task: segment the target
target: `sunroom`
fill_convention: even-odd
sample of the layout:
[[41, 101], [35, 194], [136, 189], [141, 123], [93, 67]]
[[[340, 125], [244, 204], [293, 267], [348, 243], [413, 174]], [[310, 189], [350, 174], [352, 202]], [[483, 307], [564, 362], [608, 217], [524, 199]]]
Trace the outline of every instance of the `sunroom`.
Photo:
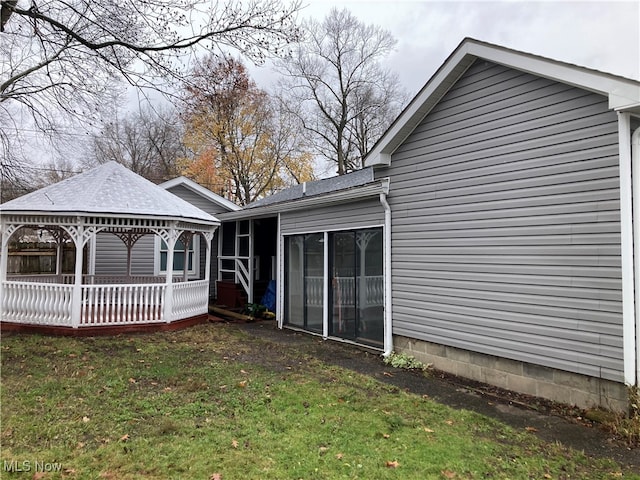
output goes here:
[[276, 319], [279, 327], [299, 330], [323, 337], [364, 346], [390, 354], [392, 348], [389, 276], [390, 262], [390, 210], [387, 203], [388, 179], [374, 180], [372, 168], [368, 168], [339, 177], [330, 178], [295, 186], [253, 203], [239, 211], [219, 214], [222, 224], [221, 279], [245, 289], [249, 302], [260, 302], [259, 280], [267, 278], [276, 284]]
[[[0, 227], [2, 246], [0, 253], [0, 318], [3, 330], [29, 329], [66, 332], [76, 334], [173, 328], [206, 319], [208, 311], [211, 252], [211, 240], [219, 223], [216, 218], [132, 172], [114, 161], [89, 171], [0, 205]], [[31, 275], [8, 272], [10, 243], [27, 229], [40, 233], [44, 232], [55, 242], [57, 251], [55, 273]], [[131, 269], [137, 241], [146, 236], [153, 236], [162, 249], [160, 257], [166, 266], [191, 262], [182, 246], [193, 244], [194, 238], [201, 238], [205, 252], [199, 276], [188, 275], [187, 267], [180, 276], [168, 267], [161, 274], [133, 275]], [[97, 236], [110, 235], [119, 238], [126, 248], [127, 255], [115, 259], [125, 263], [122, 275], [95, 275]], [[74, 272], [69, 274], [62, 273], [62, 253], [64, 245], [73, 245], [75, 252]]]

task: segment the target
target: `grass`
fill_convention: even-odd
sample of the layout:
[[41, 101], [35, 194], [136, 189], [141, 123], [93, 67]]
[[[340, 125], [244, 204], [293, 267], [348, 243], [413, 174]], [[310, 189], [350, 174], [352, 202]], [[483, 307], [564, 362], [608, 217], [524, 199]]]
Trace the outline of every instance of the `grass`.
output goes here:
[[1, 478], [133, 479], [480, 479], [640, 478], [609, 460], [595, 460], [555, 444], [542, 443], [531, 432], [519, 431], [469, 411], [451, 409], [429, 399], [410, 394], [351, 371], [327, 365], [295, 348], [250, 338], [232, 325], [217, 324], [200, 326], [178, 332], [110, 338], [59, 338], [12, 334], [2, 339], [0, 462]]

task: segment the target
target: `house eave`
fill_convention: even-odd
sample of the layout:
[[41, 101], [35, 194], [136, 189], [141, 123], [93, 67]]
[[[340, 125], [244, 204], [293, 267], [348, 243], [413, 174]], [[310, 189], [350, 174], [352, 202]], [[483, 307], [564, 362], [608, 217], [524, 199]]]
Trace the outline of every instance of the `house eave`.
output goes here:
[[377, 196], [381, 193], [388, 193], [389, 189], [389, 179], [385, 178], [369, 184], [333, 192], [326, 194], [317, 195], [269, 205], [263, 207], [249, 208], [234, 212], [223, 213], [218, 215], [218, 219], [222, 221], [229, 221], [274, 216], [280, 213], [353, 201]]
[[162, 183], [159, 186], [167, 190], [177, 186], [182, 186], [218, 205], [228, 210], [233, 211], [241, 210], [241, 207], [226, 199], [218, 195], [186, 177], [181, 176]]
[[473, 62], [482, 59], [532, 74], [560, 82], [603, 95], [609, 100], [609, 108], [618, 111], [622, 110], [640, 114], [640, 82], [622, 77], [546, 58], [467, 38], [459, 45], [405, 109], [372, 149], [365, 159], [366, 165], [373, 166], [390, 165], [392, 155]]

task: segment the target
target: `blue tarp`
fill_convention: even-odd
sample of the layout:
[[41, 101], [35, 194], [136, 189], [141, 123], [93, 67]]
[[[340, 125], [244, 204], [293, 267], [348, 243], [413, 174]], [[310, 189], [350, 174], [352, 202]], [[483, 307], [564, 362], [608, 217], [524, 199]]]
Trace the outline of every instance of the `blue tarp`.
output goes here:
[[270, 312], [275, 312], [276, 306], [276, 284], [275, 280], [271, 280], [268, 285], [267, 289], [263, 297], [262, 296], [261, 304], [265, 306]]

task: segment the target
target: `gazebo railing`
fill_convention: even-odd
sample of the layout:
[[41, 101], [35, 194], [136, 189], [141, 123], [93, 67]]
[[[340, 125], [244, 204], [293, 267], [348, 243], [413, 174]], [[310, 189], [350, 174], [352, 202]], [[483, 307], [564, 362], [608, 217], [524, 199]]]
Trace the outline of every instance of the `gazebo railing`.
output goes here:
[[27, 324], [44, 325], [72, 326], [71, 318], [73, 286], [69, 285], [28, 282], [16, 282], [10, 281], [2, 283], [2, 295], [0, 309], [2, 321], [14, 322]]
[[173, 318], [186, 318], [208, 312], [208, 304], [209, 280], [197, 280], [199, 281], [186, 282], [173, 285], [173, 291], [172, 314]]
[[80, 326], [97, 326], [155, 322], [163, 320], [162, 306], [166, 288], [166, 284], [129, 284], [127, 285], [83, 285], [82, 290], [82, 301]]
[[154, 323], [179, 320], [202, 314], [206, 314], [208, 310], [208, 280], [174, 283], [172, 287], [172, 305], [170, 317], [166, 317], [165, 306], [167, 299], [167, 287], [166, 283], [126, 284], [82, 284], [81, 291], [80, 320], [76, 326], [72, 320], [72, 304], [74, 285], [68, 284], [28, 281], [16, 281], [11, 279], [1, 284], [0, 309], [0, 317], [2, 321], [36, 325], [71, 327], [110, 326]]
[[[165, 283], [165, 275], [160, 276], [138, 275], [133, 276], [119, 275], [83, 275], [82, 284], [138, 284], [161, 283]], [[39, 274], [35, 275], [8, 275], [8, 279], [14, 281], [18, 281], [42, 283], [73, 284], [75, 280], [75, 275], [71, 274]], [[173, 277], [173, 283], [181, 282], [184, 280], [182, 275]]]

